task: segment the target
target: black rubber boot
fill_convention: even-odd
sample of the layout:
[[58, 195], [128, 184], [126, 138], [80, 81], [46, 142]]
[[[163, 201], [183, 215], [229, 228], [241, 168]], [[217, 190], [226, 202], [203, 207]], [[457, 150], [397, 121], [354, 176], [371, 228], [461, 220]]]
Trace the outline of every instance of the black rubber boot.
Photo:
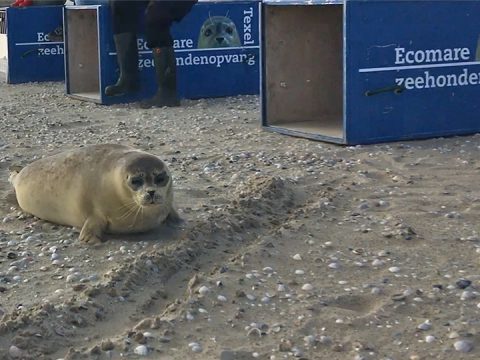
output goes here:
[[117, 62], [120, 70], [120, 74], [116, 84], [107, 86], [105, 89], [105, 96], [119, 96], [138, 91], [139, 89], [138, 62], [138, 55], [136, 34], [132, 33], [122, 33], [120, 34], [115, 34], [114, 39], [117, 55]]
[[153, 55], [158, 89], [154, 97], [145, 101], [141, 102], [140, 106], [143, 108], [160, 107], [175, 107], [181, 105], [177, 95], [176, 59], [173, 47], [162, 47], [158, 48], [153, 48]]

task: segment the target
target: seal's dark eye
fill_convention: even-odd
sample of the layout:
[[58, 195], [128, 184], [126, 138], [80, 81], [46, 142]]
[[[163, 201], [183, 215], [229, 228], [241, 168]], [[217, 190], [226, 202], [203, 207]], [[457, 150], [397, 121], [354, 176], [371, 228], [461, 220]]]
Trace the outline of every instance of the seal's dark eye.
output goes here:
[[208, 36], [212, 35], [212, 30], [208, 29], [206, 29], [204, 33], [204, 35], [208, 37]]
[[168, 178], [167, 174], [163, 173], [162, 174], [156, 175], [154, 179], [155, 184], [160, 186], [164, 185], [168, 182]]
[[131, 185], [135, 187], [139, 187], [143, 185], [144, 184], [144, 180], [140, 177], [133, 177], [130, 181]]
[[231, 35], [233, 32], [233, 28], [231, 27], [227, 27], [226, 30], [227, 33]]

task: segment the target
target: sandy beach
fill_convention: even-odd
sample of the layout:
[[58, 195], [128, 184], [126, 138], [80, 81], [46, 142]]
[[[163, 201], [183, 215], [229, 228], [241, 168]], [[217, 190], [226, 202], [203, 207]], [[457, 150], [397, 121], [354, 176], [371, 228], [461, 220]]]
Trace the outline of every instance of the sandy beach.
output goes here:
[[[183, 101], [182, 108], [141, 110], [132, 104], [106, 107], [65, 97], [62, 83], [0, 85], [0, 254], [0, 359], [196, 359], [203, 360], [290, 359], [371, 360], [474, 359], [480, 358], [480, 181], [480, 135], [363, 146], [340, 146], [266, 132], [260, 128], [258, 96]], [[79, 230], [49, 223], [22, 213], [15, 203], [13, 190], [8, 181], [8, 167], [26, 165], [39, 158], [76, 147], [105, 143], [127, 144], [162, 157], [173, 173], [175, 202], [185, 222], [175, 227], [167, 226], [144, 235], [108, 237], [108, 241], [96, 247], [78, 243]]]

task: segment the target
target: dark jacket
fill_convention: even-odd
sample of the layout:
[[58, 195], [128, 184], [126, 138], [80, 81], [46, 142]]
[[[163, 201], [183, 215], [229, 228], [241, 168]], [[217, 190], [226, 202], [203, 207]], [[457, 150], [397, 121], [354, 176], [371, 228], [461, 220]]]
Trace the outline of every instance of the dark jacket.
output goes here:
[[147, 8], [147, 12], [155, 12], [154, 17], [164, 19], [168, 18], [173, 21], [178, 22], [182, 20], [184, 16], [186, 16], [194, 5], [199, 1], [197, 0], [151, 0]]

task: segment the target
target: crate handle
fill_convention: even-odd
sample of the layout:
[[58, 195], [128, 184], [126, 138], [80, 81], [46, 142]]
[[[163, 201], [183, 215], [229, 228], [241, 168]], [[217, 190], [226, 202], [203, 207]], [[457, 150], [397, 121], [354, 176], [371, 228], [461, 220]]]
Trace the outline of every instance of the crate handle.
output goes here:
[[31, 54], [37, 52], [38, 54], [38, 49], [30, 49], [32, 50], [28, 50], [21, 55], [21, 57], [22, 59]]
[[371, 96], [383, 93], [389, 92], [393, 92], [394, 94], [398, 94], [402, 93], [405, 89], [405, 86], [395, 85], [393, 86], [392, 86], [381, 88], [374, 90], [368, 90], [365, 92], [365, 96]]

